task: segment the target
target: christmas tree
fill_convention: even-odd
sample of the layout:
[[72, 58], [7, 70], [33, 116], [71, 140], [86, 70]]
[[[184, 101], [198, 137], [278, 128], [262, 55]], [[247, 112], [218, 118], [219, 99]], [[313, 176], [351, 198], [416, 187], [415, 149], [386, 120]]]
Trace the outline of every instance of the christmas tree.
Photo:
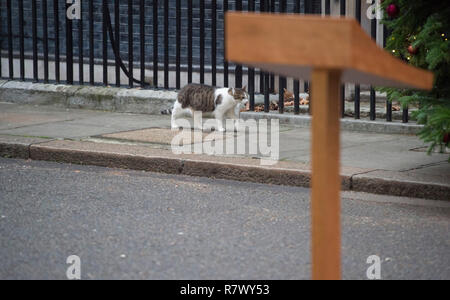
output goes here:
[[432, 71], [435, 75], [435, 84], [432, 91], [425, 91], [390, 89], [383, 89], [387, 94], [389, 100], [399, 101], [404, 105], [417, 103], [420, 109], [412, 114], [419, 124], [426, 125], [419, 135], [425, 142], [430, 144], [429, 153], [438, 147], [441, 152], [449, 145], [450, 125], [450, 8], [449, 1], [435, 0], [381, 0], [384, 13], [384, 22], [391, 33], [387, 40], [386, 49], [399, 58], [415, 66]]

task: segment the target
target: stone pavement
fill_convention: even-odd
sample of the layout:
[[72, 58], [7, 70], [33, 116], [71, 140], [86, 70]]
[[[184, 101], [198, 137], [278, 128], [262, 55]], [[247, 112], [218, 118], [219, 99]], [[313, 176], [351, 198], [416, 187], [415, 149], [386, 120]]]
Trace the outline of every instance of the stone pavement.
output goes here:
[[[287, 185], [309, 186], [310, 132], [309, 128], [290, 125], [280, 125], [280, 159], [274, 166], [260, 166], [261, 153], [249, 154], [246, 148], [246, 154], [235, 155], [173, 154], [170, 143], [174, 134], [170, 129], [170, 121], [169, 116], [120, 113], [72, 109], [55, 106], [41, 106], [0, 103], [0, 155], [4, 156], [87, 164], [202, 176]], [[367, 133], [342, 131], [342, 189], [400, 196], [405, 196], [444, 200], [450, 200], [450, 166], [447, 154], [434, 153], [430, 156], [426, 154], [426, 147], [417, 136], [410, 135]], [[238, 144], [238, 136], [234, 133], [221, 134], [203, 134], [203, 143], [211, 143], [211, 139], [224, 142], [232, 140]], [[246, 136], [247, 140], [257, 133], [250, 133]], [[182, 147], [196, 147], [188, 143]]]

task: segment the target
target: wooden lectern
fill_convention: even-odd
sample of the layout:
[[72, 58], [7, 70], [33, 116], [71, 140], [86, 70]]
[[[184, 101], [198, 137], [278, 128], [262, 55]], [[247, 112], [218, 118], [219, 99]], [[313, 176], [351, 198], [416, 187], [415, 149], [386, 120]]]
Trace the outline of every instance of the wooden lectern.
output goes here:
[[311, 210], [312, 226], [312, 279], [341, 279], [340, 184], [340, 100], [340, 85], [345, 82], [405, 88], [431, 89], [433, 85], [433, 74], [413, 67], [399, 60], [379, 47], [362, 29], [356, 20], [343, 18], [279, 14], [226, 13], [225, 38], [227, 60], [281, 75], [298, 79], [311, 80], [312, 106], [312, 198]]

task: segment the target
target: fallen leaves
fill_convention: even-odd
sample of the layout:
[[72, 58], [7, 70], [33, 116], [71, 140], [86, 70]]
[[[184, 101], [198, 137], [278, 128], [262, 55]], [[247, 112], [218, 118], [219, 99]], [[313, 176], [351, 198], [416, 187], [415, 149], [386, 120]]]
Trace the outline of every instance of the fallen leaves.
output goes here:
[[392, 105], [392, 111], [400, 111], [401, 109], [402, 108], [398, 105]]
[[[278, 102], [272, 101], [269, 105], [269, 110], [274, 111], [278, 110], [279, 106], [278, 107]], [[256, 104], [255, 107], [254, 111], [257, 112], [263, 112], [264, 110], [264, 104]], [[284, 107], [290, 107], [295, 105], [295, 101], [285, 101], [284, 103]], [[309, 100], [301, 98], [299, 105], [309, 105]], [[248, 102], [246, 106], [246, 107], [241, 110], [241, 112], [250, 111], [250, 106]]]

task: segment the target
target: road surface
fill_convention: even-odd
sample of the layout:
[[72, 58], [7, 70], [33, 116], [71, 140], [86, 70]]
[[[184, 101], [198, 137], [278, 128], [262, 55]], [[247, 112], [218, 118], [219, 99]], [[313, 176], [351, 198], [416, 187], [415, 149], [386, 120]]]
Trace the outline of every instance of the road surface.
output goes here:
[[[308, 279], [310, 275], [310, 242], [309, 189], [266, 185], [94, 167], [0, 158], [0, 279], [66, 279], [67, 257], [74, 254], [81, 258], [81, 279]], [[381, 258], [381, 279], [450, 279], [450, 202], [443, 202], [344, 192], [342, 203], [342, 247], [344, 279], [366, 279], [367, 258], [373, 254]]]

